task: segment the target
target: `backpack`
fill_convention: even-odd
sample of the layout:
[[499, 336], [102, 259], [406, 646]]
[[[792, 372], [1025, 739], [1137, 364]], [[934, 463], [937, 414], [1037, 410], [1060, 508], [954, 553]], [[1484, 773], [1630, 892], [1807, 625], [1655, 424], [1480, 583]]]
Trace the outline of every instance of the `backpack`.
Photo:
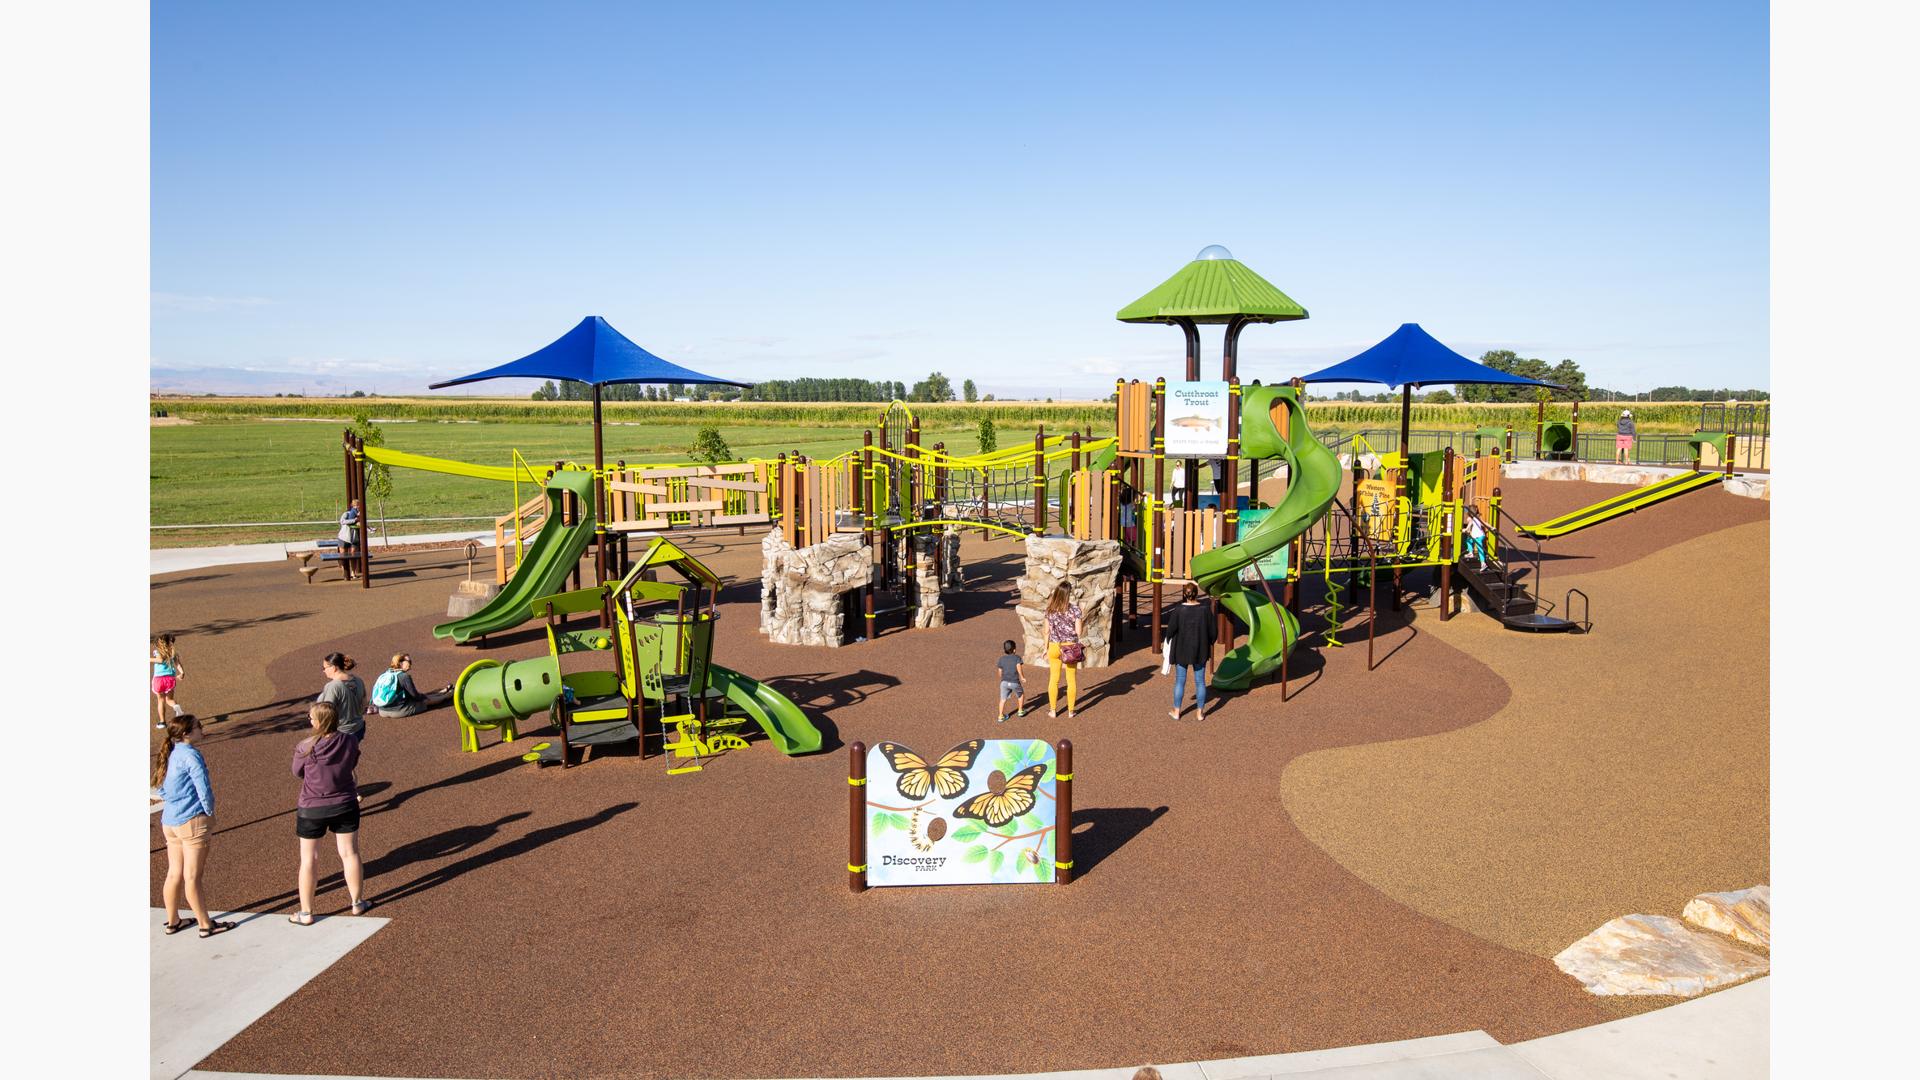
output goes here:
[[389, 669], [378, 677], [370, 692], [371, 703], [378, 707], [385, 707], [395, 703], [399, 693], [398, 678], [400, 671], [393, 669]]

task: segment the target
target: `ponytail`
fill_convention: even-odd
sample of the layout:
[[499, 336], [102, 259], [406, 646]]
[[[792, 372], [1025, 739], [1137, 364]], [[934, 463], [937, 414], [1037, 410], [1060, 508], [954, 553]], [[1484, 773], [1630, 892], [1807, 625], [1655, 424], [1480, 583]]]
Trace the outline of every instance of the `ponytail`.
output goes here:
[[172, 750], [198, 725], [194, 714], [183, 714], [174, 715], [167, 723], [164, 737], [155, 754], [152, 767], [150, 787], [159, 788], [164, 784]]
[[174, 658], [175, 654], [174, 635], [170, 633], [162, 633], [155, 638], [154, 653], [162, 663], [170, 663]]
[[355, 667], [355, 661], [341, 652], [328, 653], [323, 659], [323, 662], [342, 672], [349, 672]]

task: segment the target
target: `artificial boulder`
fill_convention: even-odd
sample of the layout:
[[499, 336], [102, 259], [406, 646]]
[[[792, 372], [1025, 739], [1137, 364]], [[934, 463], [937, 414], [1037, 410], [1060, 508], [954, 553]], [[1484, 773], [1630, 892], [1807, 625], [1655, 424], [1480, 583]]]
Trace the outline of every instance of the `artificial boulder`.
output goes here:
[[1059, 537], [1027, 537], [1026, 542], [1026, 572], [1017, 582], [1021, 594], [1017, 611], [1024, 633], [1026, 663], [1045, 664], [1047, 641], [1044, 619], [1048, 602], [1062, 582], [1068, 585], [1072, 602], [1081, 608], [1083, 629], [1081, 641], [1086, 653], [1082, 668], [1105, 667], [1110, 661], [1110, 644], [1117, 582], [1122, 559], [1120, 546], [1117, 540], [1081, 540]]
[[761, 629], [773, 643], [836, 646], [844, 644], [843, 593], [868, 585], [872, 575], [871, 553], [858, 533], [839, 533], [820, 543], [797, 549], [788, 544], [777, 527], [762, 540], [763, 555]]
[[1668, 916], [1637, 914], [1613, 919], [1556, 955], [1553, 962], [1564, 972], [1580, 981], [1589, 992], [1598, 995], [1659, 995], [1689, 997], [1768, 972], [1769, 960], [1732, 945], [1720, 937], [1692, 930], [1679, 920]]
[[1702, 928], [1724, 934], [1751, 945], [1770, 948], [1770, 887], [1762, 885], [1751, 888], [1726, 892], [1700, 894], [1689, 901], [1683, 911], [1683, 919]]
[[923, 563], [916, 567], [916, 584], [918, 592], [918, 601], [914, 611], [914, 627], [923, 629], [941, 627], [945, 625], [944, 603], [942, 597], [940, 572], [932, 565]]

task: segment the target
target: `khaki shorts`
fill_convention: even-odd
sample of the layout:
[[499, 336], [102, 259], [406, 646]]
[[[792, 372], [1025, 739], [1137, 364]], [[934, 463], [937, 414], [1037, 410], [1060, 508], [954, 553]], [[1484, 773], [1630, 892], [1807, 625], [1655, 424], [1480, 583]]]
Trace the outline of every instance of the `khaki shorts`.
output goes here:
[[203, 849], [208, 846], [212, 829], [212, 817], [203, 814], [194, 817], [179, 825], [174, 826], [162, 825], [162, 833], [168, 847], [196, 848]]

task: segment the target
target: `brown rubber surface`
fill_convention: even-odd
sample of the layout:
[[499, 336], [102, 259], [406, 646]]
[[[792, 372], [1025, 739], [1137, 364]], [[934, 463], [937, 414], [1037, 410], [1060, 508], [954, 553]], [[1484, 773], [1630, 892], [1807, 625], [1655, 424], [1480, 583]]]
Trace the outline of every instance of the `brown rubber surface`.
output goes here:
[[[952, 602], [946, 630], [892, 632], [845, 650], [768, 646], [757, 635], [758, 537], [693, 548], [730, 579], [715, 659], [775, 685], [823, 721], [829, 752], [788, 760], [763, 742], [690, 776], [666, 777], [662, 760], [610, 754], [564, 773], [518, 761], [543, 733], [462, 755], [449, 709], [403, 720], [372, 719], [362, 767], [369, 894], [392, 924], [203, 1062], [205, 1069], [418, 1076], [767, 1076], [998, 1072], [1109, 1066], [1309, 1049], [1480, 1028], [1508, 1041], [1579, 1027], [1636, 1008], [1596, 1002], [1542, 958], [1426, 915], [1344, 868], [1298, 829], [1281, 803], [1283, 772], [1303, 754], [1457, 731], [1495, 716], [1511, 697], [1506, 680], [1431, 630], [1433, 613], [1381, 617], [1380, 668], [1366, 672], [1364, 613], [1349, 624], [1347, 649], [1308, 653], [1293, 667], [1292, 701], [1271, 685], [1231, 700], [1205, 722], [1167, 720], [1169, 687], [1137, 633], [1114, 668], [1086, 672], [1079, 718], [990, 721], [994, 655], [1016, 628], [1009, 591], [1020, 564], [1015, 542], [966, 540], [968, 566], [992, 579]], [[182, 632], [184, 706], [203, 715], [226, 713], [204, 742], [220, 805], [208, 898], [221, 907], [282, 912], [294, 909], [291, 751], [326, 650], [348, 651], [370, 683], [391, 651], [409, 650], [423, 688], [450, 681], [474, 657], [525, 658], [545, 649], [536, 630], [458, 650], [429, 637], [465, 561], [422, 553], [369, 590], [334, 582], [306, 585], [279, 563], [185, 572], [153, 580], [153, 628]], [[1070, 737], [1076, 745], [1076, 860], [1083, 877], [1069, 887], [846, 890], [844, 741], [890, 738], [928, 749], [983, 735]], [[1582, 536], [1658, 529], [1652, 550], [1727, 524], [1720, 515], [1645, 513]], [[1514, 486], [1522, 521], [1560, 511]], [[1610, 487], [1536, 483], [1579, 491], [1566, 509], [1605, 497]], [[335, 874], [320, 898], [323, 915], [346, 906]], [[1658, 604], [1702, 603], [1677, 581]], [[1519, 808], [1515, 829], [1540, 828], [1540, 808]], [[1361, 815], [1392, 814], [1397, 792]], [[165, 859], [155, 850], [152, 903]]]

